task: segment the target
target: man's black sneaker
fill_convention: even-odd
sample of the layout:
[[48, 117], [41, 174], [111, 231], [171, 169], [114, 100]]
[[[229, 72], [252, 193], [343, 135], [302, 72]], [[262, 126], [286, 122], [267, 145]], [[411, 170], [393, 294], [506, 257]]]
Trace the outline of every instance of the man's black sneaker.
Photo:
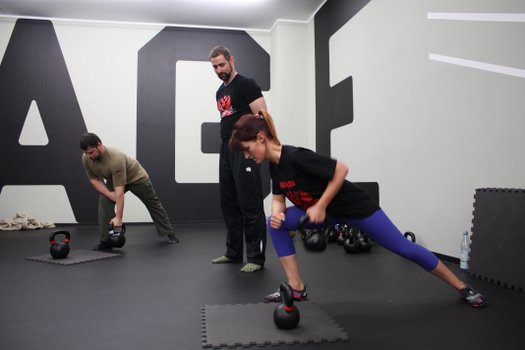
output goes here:
[[105, 251], [112, 250], [112, 247], [110, 243], [106, 241], [100, 241], [99, 244], [92, 248], [94, 249], [91, 250], [100, 251]]
[[179, 243], [179, 241], [175, 235], [176, 234], [171, 234], [169, 235], [168, 236], [168, 243], [171, 244], [175, 244]]
[[[307, 290], [306, 292], [307, 285], [305, 285], [303, 289], [304, 290], [296, 290], [292, 288], [293, 296], [294, 301], [303, 301], [308, 300], [307, 295]], [[266, 303], [277, 302], [281, 302], [280, 288], [277, 291], [264, 297], [264, 302]]]
[[460, 293], [464, 301], [470, 305], [471, 306], [477, 308], [481, 308], [487, 306], [487, 299], [480, 293], [474, 290], [468, 285], [467, 285], [462, 289], [461, 288]]

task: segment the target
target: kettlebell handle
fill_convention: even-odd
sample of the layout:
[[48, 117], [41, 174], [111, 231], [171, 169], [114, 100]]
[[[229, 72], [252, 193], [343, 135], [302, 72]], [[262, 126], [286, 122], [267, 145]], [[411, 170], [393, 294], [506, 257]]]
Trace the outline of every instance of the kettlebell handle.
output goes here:
[[[300, 231], [304, 230], [304, 225], [310, 222], [309, 219], [307, 212], [300, 217], [298, 224], [298, 230]], [[324, 224], [329, 227], [330, 227], [330, 221], [328, 217], [329, 216], [326, 216], [325, 221], [321, 224], [318, 225], [322, 225]]]
[[65, 235], [64, 243], [69, 243], [71, 239], [70, 233], [68, 231], [64, 230], [58, 230], [60, 231], [55, 231], [51, 233], [49, 239], [51, 245], [56, 244], [56, 239], [54, 238], [58, 235]]
[[300, 218], [298, 224], [298, 230], [303, 230], [303, 225], [304, 227], [305, 223], [309, 222], [309, 218], [307, 214], [305, 212]]
[[409, 231], [408, 231], [404, 233], [404, 237], [408, 239], [409, 240], [414, 243], [416, 242], [416, 238], [414, 233]]
[[288, 284], [284, 282], [280, 284], [280, 293], [282, 301], [282, 302], [285, 306], [285, 310], [290, 313], [293, 307], [293, 293], [292, 289]]
[[113, 224], [110, 224], [109, 229], [109, 230], [114, 232], [116, 234], [125, 234], [126, 230], [126, 226], [123, 222], [121, 226], [113, 226]]

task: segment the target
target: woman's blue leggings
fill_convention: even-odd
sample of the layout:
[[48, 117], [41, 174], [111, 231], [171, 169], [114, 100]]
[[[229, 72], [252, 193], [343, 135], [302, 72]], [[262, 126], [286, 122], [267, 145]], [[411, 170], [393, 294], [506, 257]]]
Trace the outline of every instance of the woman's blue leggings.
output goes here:
[[[329, 217], [331, 224], [349, 224], [358, 228], [364, 231], [376, 242], [386, 248], [418, 264], [424, 269], [428, 271], [432, 271], [437, 267], [439, 260], [434, 254], [425, 248], [408, 240], [391, 221], [381, 209], [364, 219], [346, 219]], [[285, 221], [279, 230], [271, 227], [269, 219], [268, 225], [274, 246], [279, 257], [289, 256], [295, 254], [295, 249], [293, 241], [289, 233], [292, 230], [297, 230], [300, 217], [305, 214], [305, 211], [297, 207], [293, 206], [286, 209], [285, 216]], [[306, 224], [304, 228], [313, 228], [326, 226], [324, 224]]]

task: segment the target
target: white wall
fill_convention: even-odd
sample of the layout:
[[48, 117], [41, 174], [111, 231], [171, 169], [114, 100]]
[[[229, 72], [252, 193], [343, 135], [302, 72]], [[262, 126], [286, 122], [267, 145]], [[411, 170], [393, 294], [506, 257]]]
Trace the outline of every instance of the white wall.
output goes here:
[[276, 123], [276, 128], [282, 143], [296, 145], [300, 145], [313, 148], [315, 144], [313, 139], [315, 106], [313, 44], [313, 23], [308, 24], [279, 21], [274, 27], [272, 34], [271, 77], [273, 94], [272, 99], [273, 103], [270, 111]]
[[[525, 187], [525, 163], [522, 156], [525, 146], [525, 25], [523, 21], [525, 6], [524, 1], [465, 1], [373, 0], [349, 22], [333, 35], [330, 41], [330, 80], [332, 85], [351, 75], [354, 86], [354, 122], [332, 132], [332, 151], [334, 156], [348, 164], [350, 171], [348, 178], [354, 181], [377, 181], [380, 185], [381, 205], [402, 231], [415, 231], [418, 242], [434, 251], [458, 258], [461, 233], [472, 228], [473, 196], [477, 187], [521, 188]], [[502, 22], [428, 19], [429, 14], [434, 12], [521, 13], [522, 22], [514, 23]], [[429, 59], [429, 53], [481, 62], [477, 69]], [[503, 66], [500, 73], [484, 70], [491, 67], [481, 63]]]

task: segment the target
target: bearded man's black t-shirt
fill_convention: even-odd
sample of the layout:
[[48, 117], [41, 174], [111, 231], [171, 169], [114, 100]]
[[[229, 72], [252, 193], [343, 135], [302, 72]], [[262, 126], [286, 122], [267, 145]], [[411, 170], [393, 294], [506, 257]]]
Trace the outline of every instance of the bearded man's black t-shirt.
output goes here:
[[220, 125], [220, 130], [222, 141], [228, 141], [230, 138], [233, 130], [233, 126], [240, 117], [251, 112], [249, 104], [259, 98], [263, 96], [260, 88], [253, 79], [237, 74], [231, 82], [226, 87], [223, 83], [217, 91], [216, 94], [217, 107], [220, 113], [221, 120]]

